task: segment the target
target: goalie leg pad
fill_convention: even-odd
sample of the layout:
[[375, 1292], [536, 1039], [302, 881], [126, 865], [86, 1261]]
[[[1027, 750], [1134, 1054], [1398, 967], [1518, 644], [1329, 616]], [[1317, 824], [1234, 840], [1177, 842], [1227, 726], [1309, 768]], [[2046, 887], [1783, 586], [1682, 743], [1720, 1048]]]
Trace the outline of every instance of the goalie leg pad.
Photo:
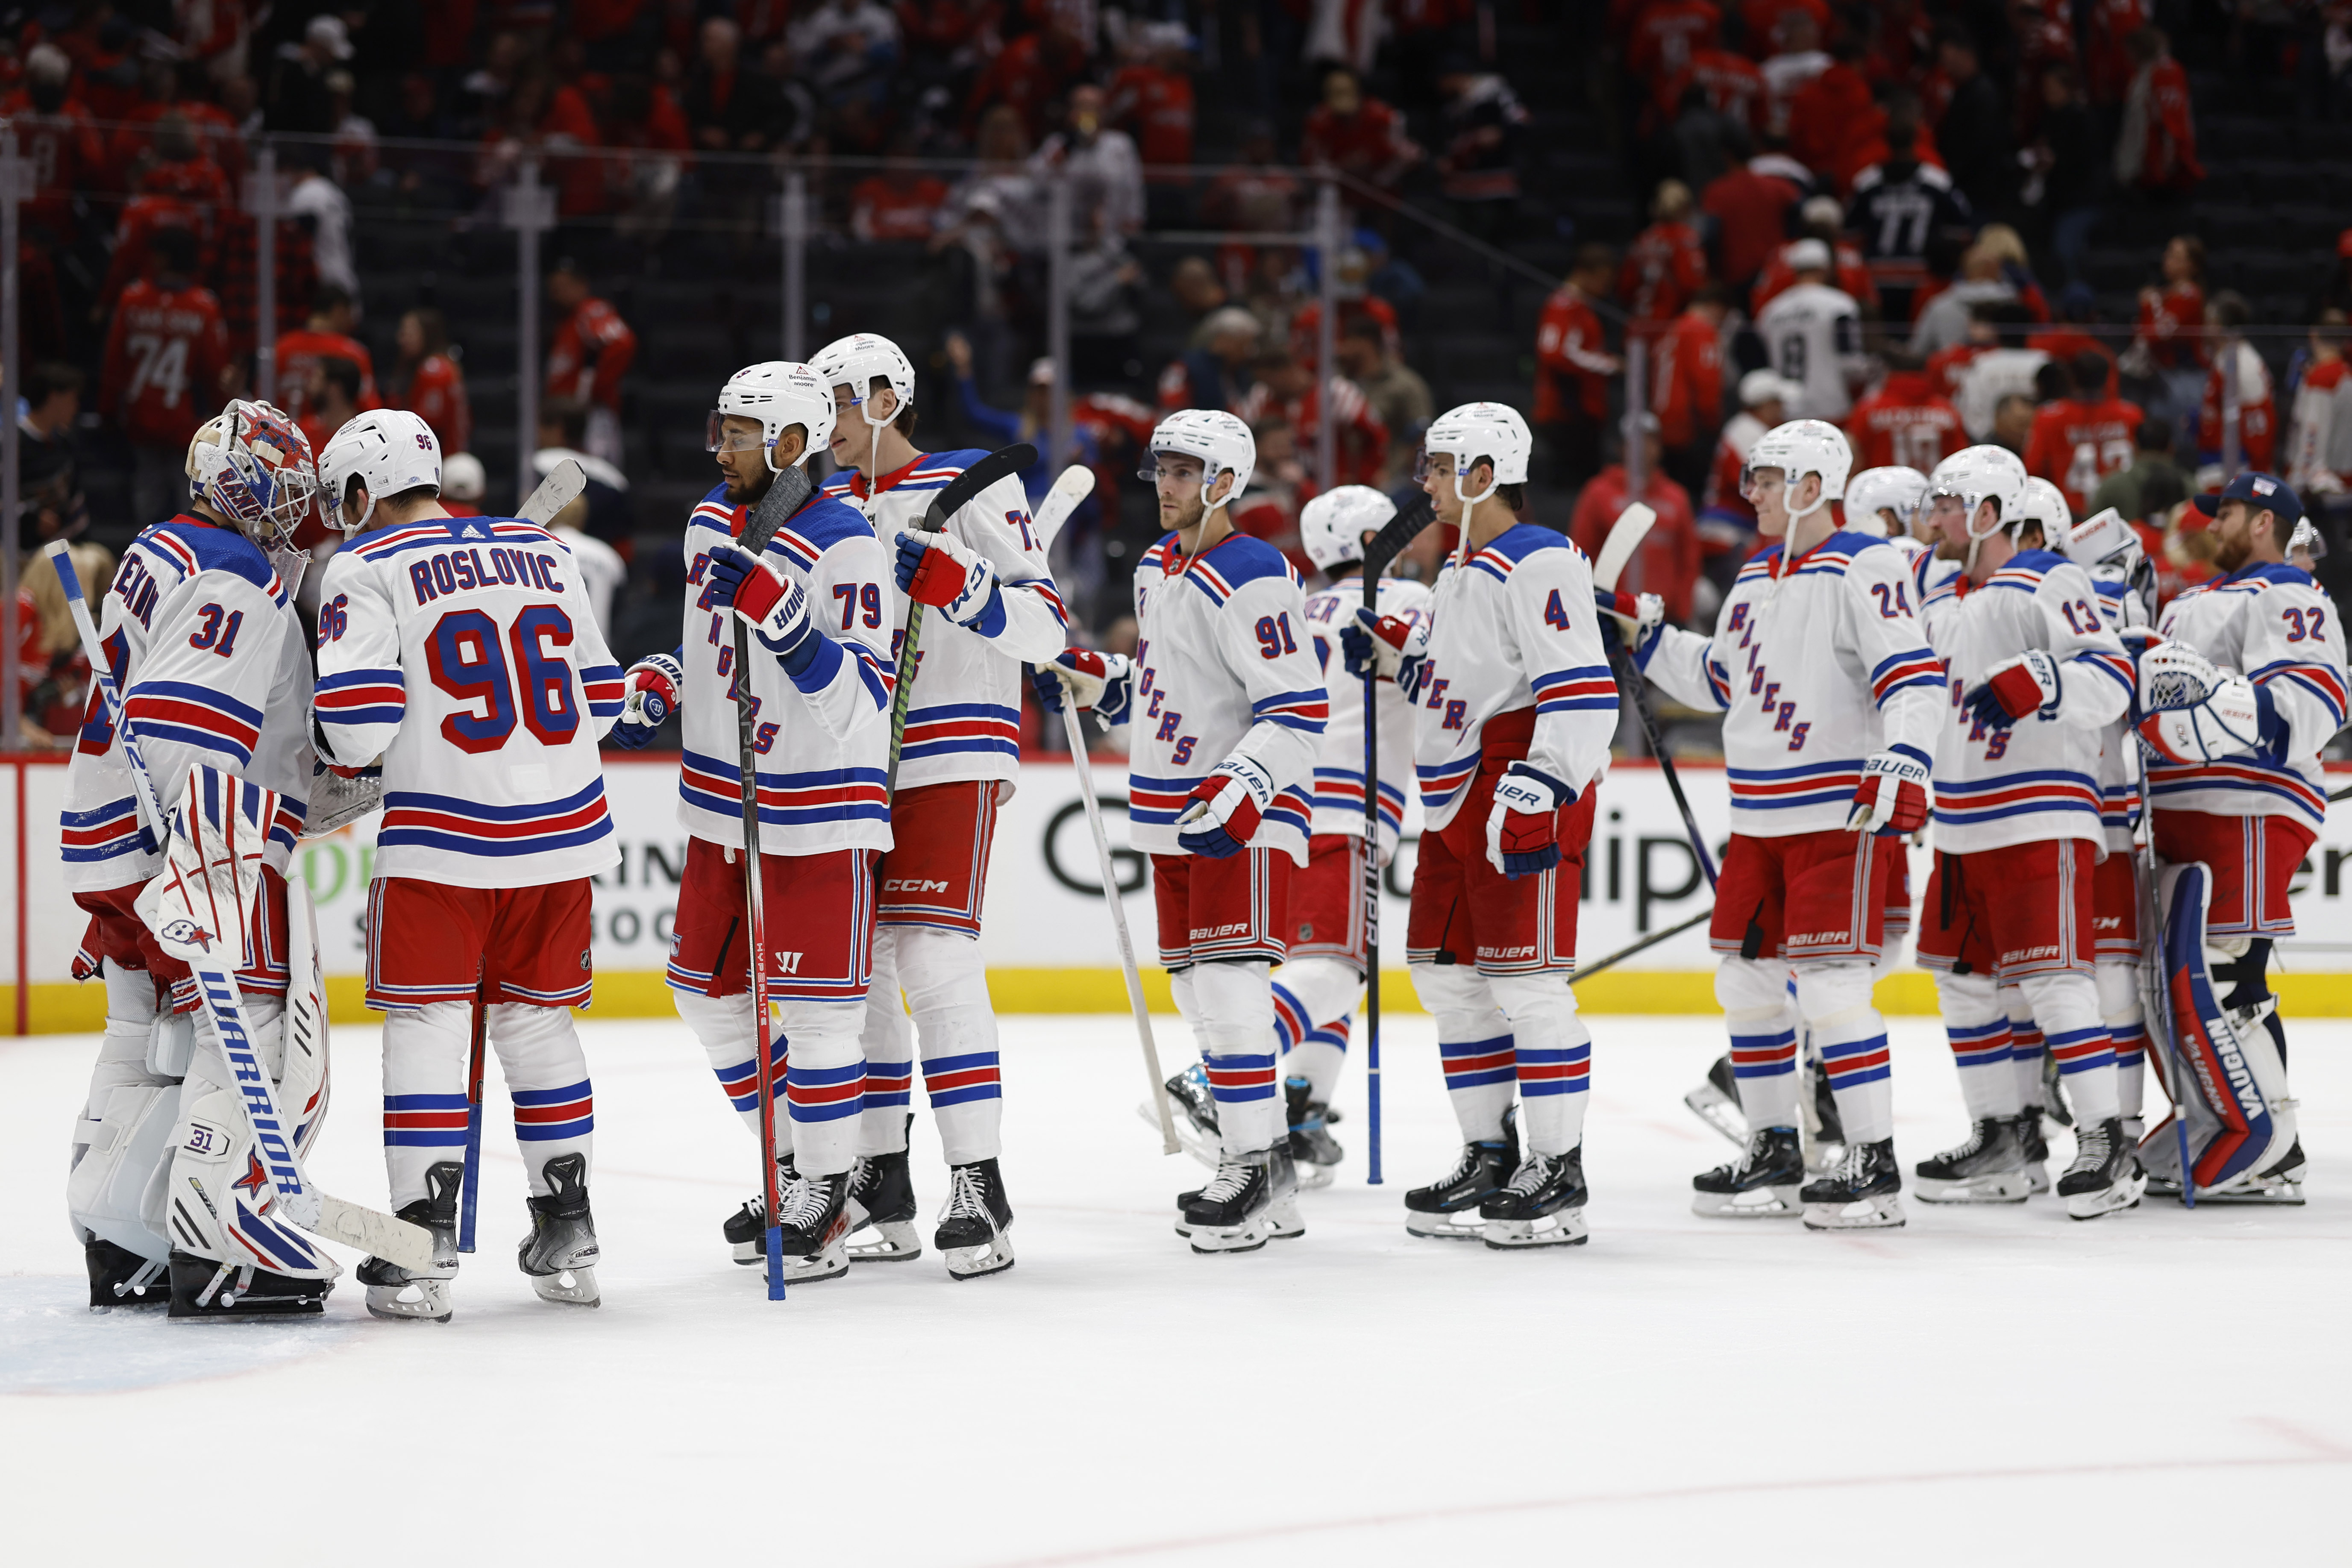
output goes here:
[[1505, 1118], [1513, 1102], [1517, 1081], [1515, 1042], [1510, 1024], [1498, 1005], [1486, 979], [1468, 965], [1415, 962], [1409, 968], [1418, 997], [1435, 1019], [1445, 1085], [1465, 1144], [1500, 1142], [1505, 1137]]
[[68, 1182], [68, 1215], [81, 1234], [159, 1265], [167, 1261], [171, 1245], [162, 1227], [183, 1086], [140, 1079], [120, 1082], [108, 1090], [99, 1115], [83, 1119], [77, 1126], [75, 1162]]
[[[2246, 1184], [2294, 1145], [2296, 1129], [2283, 1064], [2269, 1032], [2227, 1006], [2208, 961], [2205, 921], [2211, 889], [2207, 868], [2201, 862], [2164, 868], [2158, 880], [2163, 977], [2170, 1004], [2177, 1047], [2183, 1060], [2185, 1083], [2172, 1086], [2189, 1136], [2189, 1173], [2200, 1194]], [[2152, 1177], [2179, 1181], [2177, 1138], [2168, 1125], [2151, 1131], [2141, 1149]]]

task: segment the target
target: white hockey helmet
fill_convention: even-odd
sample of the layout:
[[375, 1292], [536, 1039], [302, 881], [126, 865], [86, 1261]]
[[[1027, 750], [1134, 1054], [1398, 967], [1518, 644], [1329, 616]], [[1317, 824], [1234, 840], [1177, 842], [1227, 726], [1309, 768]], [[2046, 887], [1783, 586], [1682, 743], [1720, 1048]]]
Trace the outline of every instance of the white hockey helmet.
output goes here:
[[[328, 441], [318, 460], [319, 477], [328, 520], [348, 536], [364, 532], [379, 500], [419, 488], [442, 489], [442, 460], [436, 436], [419, 416], [404, 410], [378, 409], [360, 414], [342, 425]], [[365, 488], [366, 506], [354, 513], [350, 504], [354, 481]]]
[[[1454, 488], [1456, 498], [1466, 503], [1483, 500], [1498, 485], [1526, 483], [1533, 441], [1527, 423], [1517, 410], [1499, 403], [1480, 402], [1458, 405], [1432, 420], [1423, 436], [1423, 463], [1431, 455], [1444, 453], [1454, 458]], [[1468, 471], [1481, 459], [1494, 464], [1492, 485], [1476, 496], [1468, 495], [1464, 487]]]
[[2138, 534], [2115, 508], [2110, 507], [2072, 525], [2054, 547], [2068, 560], [2084, 567], [2115, 564], [2130, 567], [2144, 552]]
[[479, 458], [469, 452], [445, 455], [442, 471], [442, 495], [447, 500], [468, 503], [479, 503], [487, 492], [487, 472]]
[[250, 539], [265, 547], [289, 548], [293, 533], [310, 516], [317, 498], [319, 479], [310, 445], [292, 417], [272, 405], [237, 398], [200, 426], [190, 439], [184, 466], [193, 497], [228, 521]]
[[[2011, 531], [2023, 516], [2029, 476], [2020, 457], [2005, 448], [1992, 444], [1969, 447], [1943, 459], [1930, 476], [1927, 501], [1948, 497], [1960, 500], [1966, 507], [1968, 535], [1973, 542], [2000, 531]], [[1979, 531], [1977, 516], [1986, 500], [1997, 502], [1998, 517], [1992, 524]]]
[[1769, 368], [1760, 368], [1743, 374], [1738, 384], [1738, 396], [1743, 408], [1752, 408], [1776, 400], [1784, 404], [1794, 399], [1801, 389]]
[[2308, 514], [2296, 522], [2283, 551], [2292, 563], [2299, 552], [2307, 561], [2315, 561], [2327, 554], [2327, 544], [2316, 523]]
[[[845, 384], [852, 388], [854, 402], [869, 426], [887, 426], [915, 401], [915, 374], [912, 364], [895, 342], [875, 334], [858, 333], [842, 337], [826, 345], [810, 363], [827, 390]], [[896, 395], [897, 407], [887, 419], [877, 417], [867, 407], [875, 378], [885, 378]]]
[[1312, 499], [1300, 510], [1299, 527], [1303, 548], [1318, 569], [1327, 573], [1340, 563], [1363, 560], [1363, 535], [1385, 525], [1395, 514], [1395, 507], [1382, 492], [1364, 485], [1342, 485]]
[[1906, 532], [1927, 489], [1927, 478], [1912, 468], [1896, 466], [1870, 468], [1848, 479], [1843, 500], [1847, 528], [1862, 532], [1887, 532], [1879, 512], [1893, 511], [1899, 524], [1892, 532], [1897, 537]]
[[2041, 526], [2046, 549], [2056, 550], [2072, 531], [2074, 521], [2070, 506], [2063, 491], [2053, 482], [2036, 477], [2029, 477], [2017, 521], [2020, 525], [2030, 521]]
[[782, 434], [793, 426], [803, 426], [807, 434], [803, 451], [793, 466], [804, 465], [812, 454], [828, 448], [836, 421], [836, 411], [828, 383], [808, 364], [772, 360], [750, 365], [736, 372], [724, 384], [707, 423], [707, 449], [715, 453], [725, 448], [723, 421], [728, 416], [757, 420], [762, 427], [762, 452], [771, 472], [778, 471], [773, 448]]
[[1743, 497], [1748, 494], [1755, 473], [1767, 468], [1780, 469], [1788, 493], [1807, 475], [1819, 475], [1822, 490], [1814, 502], [1803, 509], [1790, 508], [1790, 523], [1832, 500], [1843, 500], [1853, 457], [1844, 435], [1835, 426], [1820, 419], [1799, 419], [1775, 426], [1758, 438], [1743, 466], [1740, 487]]
[[1220, 410], [1185, 409], [1167, 416], [1153, 430], [1139, 477], [1153, 481], [1157, 477], [1152, 458], [1160, 453], [1192, 457], [1203, 462], [1202, 487], [1204, 498], [1221, 473], [1232, 473], [1233, 480], [1219, 506], [1236, 500], [1253, 478], [1256, 455], [1254, 437], [1247, 425], [1234, 415]]

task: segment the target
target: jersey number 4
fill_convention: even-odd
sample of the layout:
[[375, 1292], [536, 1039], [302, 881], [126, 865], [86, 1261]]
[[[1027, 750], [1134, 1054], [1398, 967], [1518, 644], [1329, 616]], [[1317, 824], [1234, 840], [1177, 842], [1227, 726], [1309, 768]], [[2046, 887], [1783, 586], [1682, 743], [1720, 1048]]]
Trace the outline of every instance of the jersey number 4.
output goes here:
[[442, 718], [441, 732], [450, 743], [471, 754], [503, 748], [520, 721], [543, 745], [562, 745], [572, 738], [580, 724], [572, 668], [558, 652], [573, 643], [572, 623], [559, 606], [542, 604], [521, 610], [503, 643], [493, 617], [479, 609], [455, 610], [442, 616], [425, 644], [430, 675], [436, 687], [467, 706]]

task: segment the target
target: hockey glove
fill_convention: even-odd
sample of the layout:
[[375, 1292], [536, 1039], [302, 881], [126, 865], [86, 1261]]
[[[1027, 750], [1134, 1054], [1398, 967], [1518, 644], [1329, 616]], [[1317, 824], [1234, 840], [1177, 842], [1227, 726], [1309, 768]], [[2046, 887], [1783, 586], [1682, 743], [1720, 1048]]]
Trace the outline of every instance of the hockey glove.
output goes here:
[[1273, 797], [1272, 781], [1255, 762], [1240, 756], [1229, 758], [1191, 791], [1187, 806], [1177, 819], [1180, 846], [1191, 854], [1223, 859], [1246, 848]]
[[1913, 747], [1898, 745], [1868, 757], [1844, 830], [1893, 836], [1912, 833], [1925, 826], [1930, 807], [1930, 765], [1927, 757]]
[[1001, 589], [993, 566], [969, 547], [942, 531], [908, 530], [897, 541], [894, 573], [898, 587], [915, 601], [941, 610], [949, 619], [991, 638], [1001, 635], [1007, 620]]
[[2032, 649], [1995, 666], [1966, 698], [1965, 704], [1970, 718], [2000, 731], [2038, 713], [2053, 718], [2063, 689], [2057, 658], [2045, 650]]
[[261, 878], [268, 832], [279, 806], [279, 795], [202, 763], [188, 772], [178, 805], [166, 813], [169, 830], [164, 868], [139, 893], [133, 907], [166, 952], [185, 962], [211, 962], [235, 971], [247, 965], [248, 940], [262, 897]]
[[1048, 712], [1060, 712], [1066, 691], [1080, 710], [1094, 710], [1108, 728], [1127, 722], [1132, 700], [1133, 666], [1128, 657], [1073, 647], [1056, 657], [1052, 663], [1036, 668], [1032, 679], [1042, 707]]
[[640, 750], [653, 741], [664, 722], [679, 706], [684, 673], [679, 661], [672, 655], [654, 654], [631, 666], [625, 677], [625, 706], [608, 736], [622, 750]]
[[1428, 634], [1417, 622], [1381, 614], [1360, 605], [1354, 610], [1354, 624], [1343, 626], [1339, 632], [1344, 667], [1349, 674], [1360, 679], [1370, 674], [1394, 681], [1409, 689], [1428, 653]]
[[1613, 617], [1637, 668], [1644, 670], [1661, 637], [1664, 620], [1664, 605], [1661, 595], [1594, 589], [1595, 606], [1601, 614]]
[[2226, 676], [2207, 693], [2182, 705], [2148, 713], [2137, 724], [2137, 732], [2152, 759], [2179, 764], [2197, 764], [2280, 747], [2286, 731], [2267, 691], [2240, 676]]
[[1490, 866], [1507, 878], [1517, 879], [1548, 871], [1559, 864], [1560, 854], [1557, 840], [1557, 810], [1577, 799], [1577, 793], [1565, 783], [1522, 761], [1514, 763], [1497, 783], [1486, 824], [1486, 853]]
[[805, 591], [770, 564], [732, 544], [714, 545], [709, 558], [709, 587], [707, 596], [714, 605], [732, 608], [750, 625], [764, 645], [781, 659], [788, 672], [799, 675], [814, 658], [817, 636], [810, 621]]

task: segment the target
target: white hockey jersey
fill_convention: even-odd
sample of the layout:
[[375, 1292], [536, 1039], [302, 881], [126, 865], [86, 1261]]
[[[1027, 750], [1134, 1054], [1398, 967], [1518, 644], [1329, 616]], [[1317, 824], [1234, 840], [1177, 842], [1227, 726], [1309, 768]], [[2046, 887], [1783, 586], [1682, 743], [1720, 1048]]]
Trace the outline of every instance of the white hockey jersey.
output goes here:
[[[1307, 596], [1305, 617], [1326, 682], [1329, 714], [1314, 771], [1312, 834], [1362, 837], [1364, 825], [1364, 683], [1346, 672], [1339, 635], [1363, 604], [1361, 578], [1349, 577]], [[1407, 797], [1403, 782], [1411, 776], [1413, 739], [1412, 709], [1391, 679], [1376, 686], [1379, 729], [1381, 856], [1384, 862], [1394, 855]], [[1377, 589], [1377, 612], [1425, 628], [1432, 594], [1424, 584], [1384, 576]]]
[[1760, 838], [1843, 829], [1870, 755], [1901, 747], [1931, 766], [1947, 702], [1942, 663], [1928, 647], [1912, 605], [1913, 591], [1901, 554], [1878, 536], [1839, 531], [1789, 564], [1782, 543], [1775, 543], [1745, 564], [1710, 636], [1664, 626], [1643, 668], [1650, 680], [1690, 708], [1727, 712], [1723, 734], [1734, 833]]
[[1852, 296], [1826, 284], [1799, 284], [1775, 296], [1759, 314], [1755, 324], [1774, 371], [1802, 389], [1798, 400], [1784, 411], [1787, 419], [1813, 418], [1842, 424], [1853, 406], [1853, 392], [1864, 371], [1858, 308]]
[[1301, 868], [1307, 863], [1314, 771], [1328, 714], [1326, 687], [1305, 617], [1306, 603], [1299, 577], [1280, 552], [1253, 537], [1234, 532], [1196, 556], [1184, 557], [1173, 534], [1164, 536], [1140, 558], [1133, 582], [1139, 632], [1130, 721], [1129, 813], [1131, 842], [1138, 850], [1162, 855], [1184, 853], [1176, 825], [1192, 790], [1229, 757], [1244, 755], [1271, 779], [1276, 800], [1263, 815], [1250, 847], [1286, 852]]
[[327, 747], [347, 766], [382, 759], [385, 790], [374, 874], [471, 888], [530, 888], [587, 877], [618, 863], [619, 849], [606, 805], [598, 742], [622, 710], [622, 674], [606, 647], [571, 551], [548, 530], [522, 519], [437, 518], [366, 533], [334, 553], [321, 584], [316, 710]]
[[2187, 590], [2166, 605], [2157, 628], [2163, 637], [2182, 641], [2227, 670], [2246, 676], [2267, 697], [2279, 726], [2265, 725], [2265, 747], [2253, 753], [2194, 767], [2151, 762], [2148, 789], [2152, 806], [2230, 816], [2298, 816], [2315, 831], [2325, 825], [2326, 791], [2318, 754], [2347, 721], [2347, 643], [2333, 604], [2309, 574], [2291, 564], [2254, 563], [2225, 577]]
[[[2029, 842], [2075, 837], [2104, 844], [2099, 773], [2103, 731], [2128, 710], [2134, 688], [2134, 666], [2097, 606], [2095, 592], [2084, 570], [2049, 551], [2021, 552], [1975, 588], [1957, 575], [1922, 592], [1921, 616], [1931, 647], [1944, 661], [1949, 697], [1933, 769], [1935, 843], [1938, 852], [1967, 854]], [[2058, 702], [2002, 730], [1975, 719], [1963, 704], [1993, 668], [2031, 649], [2048, 650], [2060, 663]]]
[[1617, 721], [1618, 693], [1598, 631], [1590, 563], [1579, 548], [1557, 531], [1525, 523], [1514, 525], [1467, 559], [1449, 558], [1439, 573], [1431, 605], [1430, 653], [1415, 683], [1415, 763], [1421, 798], [1431, 829], [1444, 828], [1458, 811], [1481, 762], [1489, 722], [1506, 713], [1533, 709], [1533, 731], [1525, 754], [1528, 763], [1581, 794], [1605, 773]]
[[[946, 521], [945, 531], [990, 562], [998, 576], [1006, 619], [994, 637], [954, 624], [937, 609], [927, 609], [898, 777], [900, 789], [965, 780], [1016, 780], [1018, 771], [1023, 663], [1049, 663], [1067, 644], [1067, 611], [1055, 588], [1019, 478], [1009, 475], [986, 489]], [[976, 448], [925, 454], [883, 479], [871, 497], [862, 473], [845, 469], [825, 481], [822, 493], [862, 511], [871, 522], [883, 550], [882, 592], [889, 598], [893, 668], [910, 603], [896, 585], [895, 563], [898, 536], [917, 526], [940, 491], [988, 452]]]
[[[2102, 750], [2097, 777], [2102, 797], [2102, 817], [2105, 847], [2111, 852], [2131, 852], [2141, 813], [2139, 746], [2130, 726], [2137, 708], [2131, 707], [2102, 731]], [[2149, 625], [2147, 604], [2120, 567], [2099, 565], [2086, 568], [2098, 599], [2099, 609], [2110, 630], [2120, 631]]]
[[[286, 586], [260, 548], [236, 531], [184, 513], [144, 530], [125, 551], [110, 587], [94, 607], [103, 647], [163, 808], [173, 808], [192, 764], [205, 763], [282, 795], [268, 837], [266, 862], [282, 873], [300, 829], [316, 764], [306, 727], [311, 688], [310, 658]], [[142, 884], [163, 868], [161, 850], [140, 827], [129, 763], [94, 684], [77, 745], [68, 763], [59, 826], [65, 883], [69, 892], [96, 891]]]
[[[790, 518], [768, 542], [763, 558], [806, 591], [813, 624], [827, 644], [797, 683], [756, 636], [750, 637], [761, 845], [766, 854], [805, 855], [850, 848], [891, 848], [887, 764], [894, 668], [890, 661], [889, 569], [873, 529], [856, 509], [820, 494]], [[711, 604], [708, 589], [709, 551], [740, 534], [746, 510], [728, 503], [722, 484], [693, 510], [683, 539], [688, 581], [680, 661], [684, 668], [679, 820], [692, 837], [740, 847], [743, 835], [734, 612]]]

